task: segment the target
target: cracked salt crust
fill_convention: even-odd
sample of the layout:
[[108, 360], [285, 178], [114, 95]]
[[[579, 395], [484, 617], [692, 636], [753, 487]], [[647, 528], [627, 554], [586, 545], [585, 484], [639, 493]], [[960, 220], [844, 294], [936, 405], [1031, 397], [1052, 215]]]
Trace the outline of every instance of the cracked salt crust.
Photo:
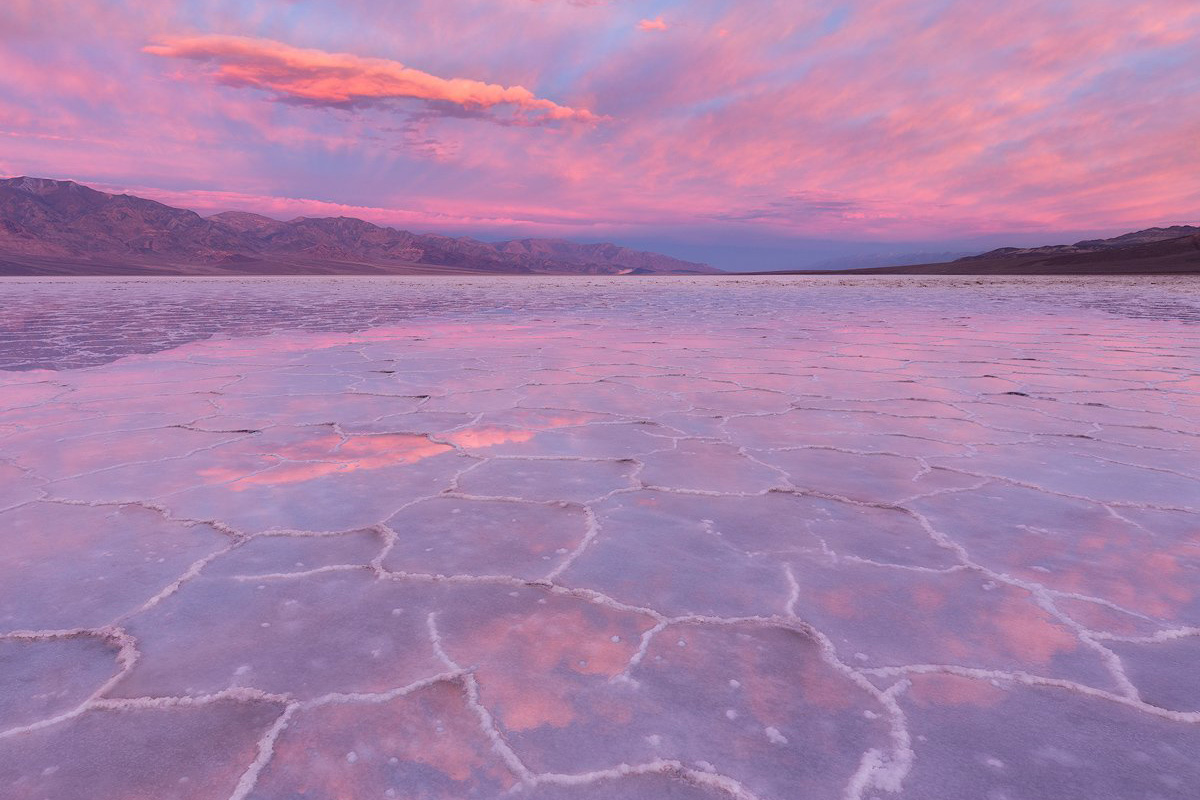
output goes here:
[[870, 798], [875, 797], [1192, 798], [1199, 783], [1200, 699], [1193, 681], [1200, 638], [1200, 400], [1200, 292], [1195, 280], [739, 280], [13, 281], [0, 287], [0, 529], [8, 539], [0, 570], [0, 783], [20, 797], [289, 798], [299, 796], [610, 798]]

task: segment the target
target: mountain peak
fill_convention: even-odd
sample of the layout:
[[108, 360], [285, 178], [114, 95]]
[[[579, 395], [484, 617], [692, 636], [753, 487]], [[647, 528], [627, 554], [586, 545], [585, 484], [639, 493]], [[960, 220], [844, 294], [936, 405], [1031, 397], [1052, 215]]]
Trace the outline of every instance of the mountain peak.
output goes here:
[[240, 232], [262, 231], [279, 228], [285, 225], [283, 222], [263, 215], [242, 211], [228, 211], [208, 216], [207, 220], [224, 226]]
[[0, 186], [35, 195], [41, 195], [60, 190], [77, 191], [83, 190], [94, 192], [91, 188], [70, 180], [60, 180], [27, 176], [19, 176], [0, 180]]
[[244, 211], [232, 210], [211, 215], [206, 218], [211, 220], [232, 221], [241, 221], [248, 222], [250, 221], [273, 222], [279, 221], [263, 215]]

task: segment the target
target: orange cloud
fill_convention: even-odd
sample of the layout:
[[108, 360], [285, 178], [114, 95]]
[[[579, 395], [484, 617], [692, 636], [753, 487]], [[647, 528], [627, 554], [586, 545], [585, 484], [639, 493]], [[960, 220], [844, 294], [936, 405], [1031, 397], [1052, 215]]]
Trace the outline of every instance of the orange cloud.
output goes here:
[[316, 105], [351, 106], [408, 98], [449, 103], [467, 110], [487, 110], [499, 106], [512, 107], [540, 121], [567, 120], [591, 122], [601, 119], [590, 111], [568, 107], [537, 96], [522, 86], [507, 87], [464, 78], [442, 78], [407, 66], [397, 61], [294, 47], [278, 41], [238, 36], [207, 35], [169, 38], [144, 48], [145, 52], [163, 57], [182, 58], [215, 64], [215, 77], [222, 83], [268, 90], [287, 100]]
[[668, 29], [668, 26], [661, 15], [654, 19], [643, 19], [638, 24], [638, 29], [644, 31], [664, 31]]

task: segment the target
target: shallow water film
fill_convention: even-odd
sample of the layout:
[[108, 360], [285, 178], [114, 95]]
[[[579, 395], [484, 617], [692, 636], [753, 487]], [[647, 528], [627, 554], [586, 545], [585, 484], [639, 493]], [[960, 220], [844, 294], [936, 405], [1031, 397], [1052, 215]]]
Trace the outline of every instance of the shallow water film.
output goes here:
[[380, 279], [164, 280], [9, 281], [0, 285], [0, 792], [6, 800], [477, 798], [620, 799], [1146, 800], [1200, 796], [1200, 280], [1189, 279]]

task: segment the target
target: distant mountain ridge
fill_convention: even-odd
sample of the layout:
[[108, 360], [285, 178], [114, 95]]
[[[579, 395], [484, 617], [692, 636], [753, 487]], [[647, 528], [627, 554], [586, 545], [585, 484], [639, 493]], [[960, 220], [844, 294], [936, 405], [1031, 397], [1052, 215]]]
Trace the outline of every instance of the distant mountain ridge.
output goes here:
[[1030, 248], [1002, 248], [978, 255], [962, 257], [956, 260], [921, 264], [894, 264], [890, 266], [833, 270], [829, 269], [788, 270], [748, 274], [821, 274], [998, 275], [1177, 275], [1200, 273], [1200, 227], [1179, 225], [1141, 230], [1108, 239], [1087, 240], [1071, 245], [1059, 245]]
[[169, 273], [176, 274], [394, 274], [419, 273], [616, 274], [701, 274], [721, 272], [709, 266], [611, 244], [582, 244], [558, 239], [522, 239], [496, 243], [430, 234], [415, 234], [349, 217], [278, 219], [236, 210], [207, 216], [132, 195], [104, 193], [73, 181], [20, 177], [0, 180], [0, 274]]
[[963, 257], [958, 261], [989, 260], [999, 258], [1023, 258], [1037, 256], [1047, 256], [1070, 255], [1084, 253], [1100, 253], [1172, 241], [1200, 235], [1200, 227], [1183, 225], [1166, 227], [1156, 227], [1125, 234], [1107, 239], [1086, 240], [1068, 245], [1056, 245], [1027, 248], [1006, 247], [975, 255]]

